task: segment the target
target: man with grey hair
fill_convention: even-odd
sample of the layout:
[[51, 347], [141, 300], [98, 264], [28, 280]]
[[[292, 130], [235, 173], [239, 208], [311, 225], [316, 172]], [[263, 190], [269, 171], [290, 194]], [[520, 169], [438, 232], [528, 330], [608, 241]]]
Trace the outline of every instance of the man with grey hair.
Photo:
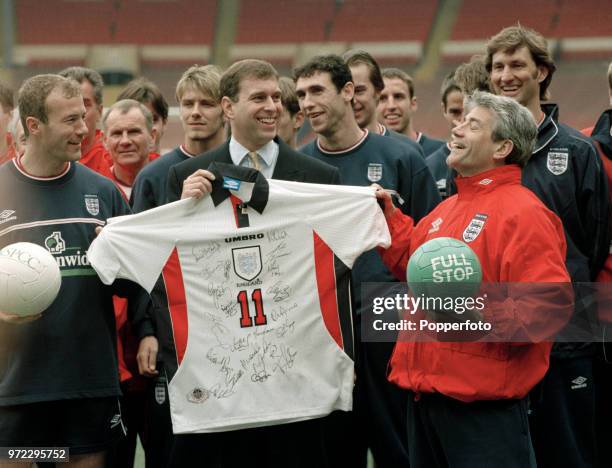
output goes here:
[[103, 133], [97, 128], [103, 113], [103, 89], [104, 83], [101, 75], [96, 71], [92, 69], [78, 66], [73, 66], [60, 71], [58, 75], [75, 80], [80, 85], [86, 112], [85, 117], [85, 122], [88, 131], [86, 136], [81, 145], [81, 156], [80, 163], [101, 174], [107, 177], [111, 177], [109, 168], [113, 164], [110, 156], [106, 150], [103, 143]]
[[[475, 466], [536, 467], [527, 421], [527, 394], [545, 375], [552, 344], [545, 339], [562, 325], [572, 311], [565, 287], [549, 293], [557, 299], [554, 303], [547, 301], [536, 314], [529, 313], [531, 301], [545, 299], [536, 292], [513, 299], [516, 307], [510, 310], [498, 304], [489, 304], [480, 312], [496, 333], [503, 331], [496, 342], [466, 341], [452, 343], [409, 341], [405, 332], [400, 334], [390, 365], [389, 379], [408, 391], [408, 450], [411, 467]], [[445, 200], [415, 226], [413, 220], [394, 207], [388, 192], [378, 190], [392, 237], [392, 246], [382, 253], [385, 264], [400, 279], [406, 278], [407, 260], [420, 245], [434, 238], [447, 237], [459, 239], [468, 244], [480, 259], [484, 281], [496, 283], [561, 283], [569, 287], [570, 278], [564, 264], [566, 247], [562, 224], [557, 216], [549, 210], [527, 189], [521, 185], [521, 171], [531, 155], [536, 135], [536, 126], [528, 110], [511, 99], [476, 91], [467, 101], [465, 120], [453, 128], [448, 165], [458, 172], [458, 194]], [[551, 325], [544, 336], [535, 332], [537, 319]], [[531, 339], [516, 340], [528, 329]]]
[[141, 103], [132, 99], [125, 99], [117, 102], [111, 106], [102, 121], [104, 132], [104, 144], [113, 161], [113, 166], [110, 168], [112, 179], [124, 195], [127, 201], [129, 200], [135, 178], [140, 171], [149, 161], [149, 154], [155, 140], [157, 129], [153, 127], [153, 120], [152, 113]]

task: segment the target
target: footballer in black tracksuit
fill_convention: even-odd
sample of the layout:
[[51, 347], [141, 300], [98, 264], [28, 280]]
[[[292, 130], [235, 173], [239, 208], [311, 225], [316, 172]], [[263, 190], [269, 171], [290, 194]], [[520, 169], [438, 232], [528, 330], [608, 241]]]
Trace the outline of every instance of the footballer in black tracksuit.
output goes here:
[[[538, 196], [542, 202], [560, 218], [563, 223], [567, 244], [566, 266], [574, 284], [576, 305], [573, 317], [561, 336], [561, 342], [554, 344], [549, 370], [542, 381], [530, 394], [530, 418], [531, 434], [538, 465], [542, 467], [591, 467], [595, 462], [595, 389], [593, 383], [593, 359], [596, 348], [591, 341], [591, 326], [596, 320], [596, 311], [588, 301], [590, 294], [587, 283], [594, 281], [608, 254], [610, 242], [608, 228], [609, 211], [610, 207], [607, 180], [601, 162], [591, 141], [577, 131], [558, 122], [558, 107], [554, 104], [544, 104], [540, 107], [546, 116], [539, 126], [536, 145], [531, 157], [522, 172], [522, 183]], [[456, 192], [455, 183], [448, 183], [450, 190]]]
[[422, 148], [425, 158], [440, 148], [446, 145], [446, 141], [440, 140], [426, 136], [425, 133], [417, 132], [417, 137], [416, 141]]
[[[129, 213], [129, 208], [112, 182], [78, 163], [69, 163], [63, 173], [55, 177], [45, 178], [29, 176], [15, 159], [0, 166], [0, 212], [13, 212], [0, 223], [0, 248], [16, 242], [30, 242], [45, 247], [59, 264], [63, 282], [57, 298], [39, 319], [21, 325], [0, 322], [0, 446], [64, 446], [69, 442], [72, 454], [104, 451], [120, 433], [122, 425], [117, 399], [120, 394], [116, 352], [115, 319], [112, 298], [113, 294], [130, 298], [131, 317], [135, 318], [134, 309], [148, 304], [149, 296], [140, 286], [120, 279], [111, 286], [104, 286], [87, 260], [86, 252], [95, 235], [95, 228], [104, 225], [107, 218]], [[139, 337], [154, 334], [150, 322], [146, 319], [132, 322]]]
[[148, 164], [139, 172], [134, 182], [130, 203], [134, 212], [137, 213], [163, 205], [168, 202], [167, 191], [167, 179], [169, 168], [194, 156], [185, 150], [182, 145], [177, 147]]
[[425, 162], [433, 177], [436, 183], [442, 199], [446, 199], [447, 185], [447, 179], [449, 179], [450, 169], [447, 164], [446, 160], [450, 154], [450, 148], [448, 144], [445, 144], [426, 157]]
[[[354, 412], [358, 422], [351, 427], [340, 427], [339, 431], [353, 431], [353, 440], [344, 442], [353, 446], [351, 461], [347, 460], [344, 466], [360, 466], [365, 458], [365, 452], [369, 446], [374, 456], [377, 466], [381, 468], [389, 467], [408, 466], [407, 444], [405, 440], [407, 401], [407, 392], [389, 383], [386, 378], [386, 369], [394, 343], [362, 343], [358, 343], [357, 378], [355, 390]], [[368, 132], [362, 140], [347, 150], [330, 152], [323, 150], [316, 140], [302, 147], [300, 151], [338, 168], [340, 173], [340, 180], [343, 185], [367, 186], [375, 182], [387, 189], [395, 190], [399, 196], [400, 209], [414, 218], [416, 222], [432, 210], [440, 201], [435, 183], [424, 162], [422, 155], [403, 142], [398, 142], [395, 138], [373, 134]], [[374, 250], [361, 255], [353, 267], [352, 278], [354, 310], [359, 314], [356, 318], [356, 333], [360, 335], [361, 307], [361, 282], [391, 283], [397, 281], [384, 265], [378, 253]], [[363, 314], [369, 310], [364, 305]]]
[[[598, 462], [597, 467], [612, 467], [612, 447], [609, 442], [612, 438], [612, 345], [609, 340], [612, 333], [612, 325], [609, 320], [610, 314], [610, 304], [607, 300], [605, 307], [609, 307], [604, 314], [606, 322], [601, 324], [604, 331], [604, 342], [597, 344], [598, 349], [597, 358], [595, 362], [596, 397], [596, 429], [598, 445]], [[591, 137], [598, 147], [600, 158], [603, 162], [607, 170], [609, 184], [612, 179], [612, 109], [608, 109], [602, 113], [592, 130]], [[612, 284], [610, 280], [612, 268], [610, 268], [611, 261], [609, 257], [606, 263], [607, 268], [602, 273], [598, 279], [607, 283], [599, 287], [605, 292], [605, 297], [609, 297]], [[612, 187], [608, 186], [611, 191]]]

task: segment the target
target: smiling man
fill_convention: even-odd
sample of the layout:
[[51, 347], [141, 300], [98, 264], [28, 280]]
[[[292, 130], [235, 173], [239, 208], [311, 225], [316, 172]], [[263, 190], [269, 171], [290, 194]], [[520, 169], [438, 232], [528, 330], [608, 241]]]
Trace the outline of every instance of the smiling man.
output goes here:
[[[220, 84], [221, 105], [225, 117], [230, 124], [232, 136], [229, 141], [215, 149], [171, 167], [168, 176], [168, 201], [191, 197], [199, 198], [212, 191], [211, 181], [215, 177], [207, 169], [213, 162], [229, 164], [256, 169], [267, 178], [322, 184], [339, 184], [339, 173], [335, 168], [293, 150], [281, 139], [276, 137], [277, 125], [282, 111], [281, 94], [278, 81], [278, 73], [270, 63], [259, 60], [249, 59], [236, 62], [223, 73]], [[211, 460], [211, 464], [222, 466], [265, 466], [273, 468], [286, 468], [306, 466], [323, 466], [327, 457], [323, 431], [321, 424], [325, 417], [313, 420], [226, 432], [221, 434], [176, 435], [172, 455], [172, 466], [187, 466], [200, 461], [203, 453]]]
[[414, 116], [418, 108], [417, 98], [415, 94], [414, 81], [410, 75], [397, 68], [386, 68], [382, 72], [384, 87], [380, 94], [378, 108], [379, 118], [386, 126], [399, 133], [407, 136], [420, 144], [426, 157], [445, 144], [444, 141], [432, 138], [414, 129]]
[[[38, 75], [25, 81], [19, 92], [18, 101], [22, 123], [28, 139], [24, 155], [0, 167], [0, 210], [8, 210], [16, 215], [4, 221], [0, 233], [0, 247], [17, 242], [32, 242], [45, 247], [58, 262], [62, 275], [62, 286], [56, 300], [36, 320], [26, 323], [0, 323], [0, 417], [0, 446], [27, 446], [70, 447], [70, 466], [103, 468], [105, 452], [123, 430], [118, 398], [120, 393], [117, 371], [112, 295], [142, 292], [119, 280], [110, 288], [103, 285], [88, 262], [85, 254], [95, 234], [95, 227], [104, 225], [108, 218], [128, 214], [129, 208], [112, 182], [77, 162], [81, 157], [81, 144], [89, 131], [84, 120], [86, 112], [80, 87], [75, 81], [56, 75]], [[19, 322], [17, 318], [0, 314], [1, 320]], [[131, 294], [130, 301], [137, 306], [139, 297]]]
[[[397, 201], [403, 212], [419, 219], [428, 213], [439, 201], [436, 185], [420, 154], [412, 150], [407, 144], [418, 146], [415, 142], [402, 143], [395, 138], [381, 135], [376, 131], [371, 131], [369, 126], [361, 127], [358, 123], [366, 108], [354, 104], [356, 85], [353, 81], [364, 84], [370, 97], [361, 99], [372, 101], [367, 107], [377, 129], [375, 111], [376, 107], [372, 92], [373, 86], [367, 76], [368, 67], [363, 64], [363, 77], [353, 74], [347, 62], [357, 64], [350, 59], [344, 60], [335, 54], [315, 57], [294, 71], [298, 101], [317, 136], [316, 140], [304, 146], [301, 151], [338, 168], [344, 185], [364, 186], [375, 182], [397, 193]], [[393, 348], [392, 343], [361, 342], [359, 348], [359, 361], [355, 399], [358, 403], [353, 414], [347, 415], [336, 432], [345, 436], [353, 431], [352, 440], [336, 443], [340, 447], [347, 443], [355, 444], [348, 461], [344, 449], [339, 449], [339, 456], [335, 463], [347, 466], [362, 466], [369, 446], [372, 450], [376, 463], [382, 467], [403, 466], [407, 465], [407, 451], [403, 440], [406, 400], [405, 393], [390, 385], [386, 379], [386, 367]], [[382, 262], [378, 252], [372, 250], [361, 255], [352, 270], [352, 281], [356, 327], [360, 329], [362, 308], [367, 312], [368, 306], [361, 303], [361, 284], [368, 282], [391, 282], [396, 280]], [[362, 52], [351, 56], [372, 62]]]
[[180, 119], [183, 130], [183, 143], [145, 167], [139, 174], [135, 181], [132, 197], [132, 207], [135, 212], [139, 212], [165, 204], [167, 200], [167, 178], [170, 167], [197, 155], [217, 147], [222, 144], [225, 138], [224, 121], [219, 88], [220, 78], [220, 73], [217, 67], [213, 65], [200, 66], [194, 65], [184, 72], [176, 86], [176, 99], [179, 105]]
[[[523, 184], [534, 192], [544, 204], [561, 218], [568, 243], [566, 265], [574, 283], [586, 283], [595, 280], [608, 255], [609, 247], [608, 219], [609, 199], [606, 177], [599, 158], [592, 144], [580, 133], [558, 121], [558, 107], [553, 104], [542, 104], [549, 96], [549, 86], [556, 68], [548, 49], [546, 40], [537, 32], [519, 25], [504, 29], [488, 41], [485, 61], [493, 91], [499, 95], [510, 97], [528, 108], [538, 126], [537, 143], [532, 155], [522, 174]], [[595, 391], [592, 366], [595, 349], [592, 343], [560, 343], [553, 349], [550, 370], [533, 398], [530, 416], [538, 464], [544, 466], [565, 466], [584, 467], [591, 466], [596, 455], [594, 428], [595, 409], [594, 405]], [[578, 300], [572, 324], [587, 322], [594, 312], [585, 307], [586, 302]], [[568, 383], [576, 379], [585, 380], [578, 388]], [[581, 292], [580, 285], [575, 285], [578, 297], [590, 292]]]
[[80, 85], [86, 112], [85, 117], [85, 122], [87, 126], [87, 135], [83, 141], [81, 149], [82, 155], [79, 162], [93, 170], [105, 176], [110, 177], [110, 171], [109, 169], [112, 164], [110, 156], [106, 150], [103, 143], [103, 133], [97, 128], [103, 114], [103, 89], [104, 85], [102, 77], [98, 72], [92, 69], [78, 66], [73, 66], [62, 70], [59, 75], [72, 79], [78, 82]]
[[217, 149], [170, 168], [168, 184], [168, 197], [171, 202], [182, 197], [199, 196], [211, 190], [209, 179], [215, 177], [205, 169], [214, 161], [228, 163], [257, 169], [267, 178], [316, 183], [339, 183], [338, 171], [327, 165], [294, 151], [283, 141], [275, 137], [277, 130], [277, 123], [282, 112], [281, 93], [278, 82], [278, 73], [268, 62], [252, 59], [247, 59], [235, 63], [223, 73], [220, 84], [221, 104], [225, 117], [230, 124], [232, 136], [229, 141]]
[[[511, 313], [511, 331], [494, 342], [421, 342], [400, 337], [390, 362], [390, 380], [408, 391], [408, 452], [411, 467], [440, 467], [451, 466], [527, 468], [536, 466], [527, 420], [527, 394], [545, 375], [552, 344], [533, 334], [530, 342], [514, 343], [515, 332], [525, 327], [535, 332], [534, 320], [559, 320], [556, 330], [571, 312], [566, 289], [559, 287], [557, 306], [539, 303], [538, 314], [530, 314], [528, 304], [539, 296], [535, 292], [525, 298], [525, 305], [518, 299]], [[408, 259], [417, 248], [430, 239], [447, 236], [467, 242], [480, 259], [484, 282], [569, 283], [569, 276], [564, 265], [565, 240], [560, 220], [527, 189], [521, 186], [521, 169], [531, 156], [537, 129], [529, 111], [510, 99], [476, 91], [466, 103], [466, 118], [453, 129], [448, 164], [461, 175], [457, 178], [458, 194], [448, 198], [417, 224], [394, 207], [387, 192], [381, 190], [376, 193], [384, 200], [385, 214], [392, 237], [392, 246], [383, 253], [383, 261], [398, 278], [405, 279]], [[497, 329], [496, 313], [503, 315], [503, 307], [487, 305], [482, 314]], [[467, 237], [465, 233], [475, 218], [482, 222], [475, 237]]]
[[386, 126], [378, 121], [377, 107], [380, 103], [381, 95], [385, 87], [380, 67], [372, 55], [362, 50], [355, 49], [346, 51], [342, 57], [350, 68], [354, 90], [352, 103], [355, 119], [360, 128], [365, 129], [372, 133], [390, 137], [406, 146], [409, 153], [425, 157], [425, 149], [420, 142], [390, 126]]

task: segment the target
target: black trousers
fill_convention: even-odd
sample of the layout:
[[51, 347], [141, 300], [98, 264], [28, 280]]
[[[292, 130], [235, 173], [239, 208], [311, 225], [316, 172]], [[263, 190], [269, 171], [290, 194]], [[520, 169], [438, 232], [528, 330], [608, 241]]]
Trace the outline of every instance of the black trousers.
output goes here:
[[357, 372], [354, 407], [361, 437], [366, 449], [369, 447], [372, 452], [377, 468], [394, 468], [398, 467], [407, 468], [409, 464], [406, 430], [406, 415], [408, 392], [390, 383], [387, 379], [387, 368], [395, 343], [380, 342], [361, 342]]
[[551, 356], [549, 369], [543, 380], [530, 394], [530, 414], [529, 418], [533, 443], [539, 468], [590, 468], [595, 466], [596, 453], [595, 390], [593, 368], [593, 357], [559, 358]]
[[[170, 467], [175, 468], [193, 467], [206, 468], [331, 468], [339, 465], [333, 465], [327, 460], [323, 423], [324, 418], [288, 424], [216, 433], [176, 435], [171, 455]], [[344, 447], [346, 452], [351, 447]]]
[[530, 438], [527, 416], [527, 400], [500, 400], [466, 403], [438, 394], [421, 394], [419, 400], [415, 401], [415, 394], [411, 393], [408, 402], [408, 448], [411, 468], [442, 468], [446, 467], [459, 468], [536, 468], [535, 458]]

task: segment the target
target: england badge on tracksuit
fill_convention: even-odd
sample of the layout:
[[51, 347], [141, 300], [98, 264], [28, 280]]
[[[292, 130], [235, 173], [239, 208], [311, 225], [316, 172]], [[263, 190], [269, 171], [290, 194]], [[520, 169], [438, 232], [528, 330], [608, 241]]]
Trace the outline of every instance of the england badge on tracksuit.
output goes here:
[[484, 227], [488, 215], [480, 213], [477, 213], [466, 228], [463, 233], [463, 240], [467, 243], [474, 241], [479, 235]]
[[560, 175], [564, 173], [568, 167], [568, 163], [569, 155], [567, 149], [555, 149], [555, 151], [549, 151], [547, 158], [547, 167], [550, 172], [555, 175]]
[[85, 206], [88, 212], [93, 216], [95, 216], [99, 214], [99, 200], [97, 195], [85, 195], [84, 198]]
[[383, 172], [383, 168], [382, 164], [378, 163], [369, 163], [368, 166], [367, 173], [367, 177], [369, 181], [373, 182], [377, 182], [381, 180]]

